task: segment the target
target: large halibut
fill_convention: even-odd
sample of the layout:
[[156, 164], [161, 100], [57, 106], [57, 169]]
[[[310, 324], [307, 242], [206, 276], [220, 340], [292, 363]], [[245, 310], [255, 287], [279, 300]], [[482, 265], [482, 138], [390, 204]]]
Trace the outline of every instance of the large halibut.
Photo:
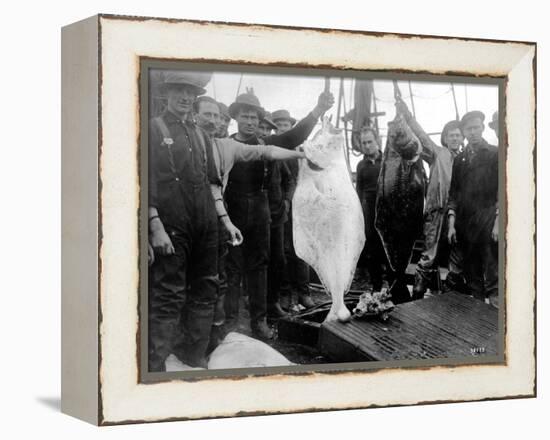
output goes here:
[[[324, 287], [332, 296], [332, 306], [325, 321], [348, 321], [351, 315], [344, 303], [344, 297], [352, 282], [357, 262], [365, 242], [364, 223], [362, 209], [347, 168], [344, 150], [344, 139], [342, 130], [335, 129], [328, 120], [324, 118], [322, 129], [316, 133], [311, 141], [306, 141], [303, 145], [306, 155], [311, 161], [301, 159], [297, 187], [292, 201], [293, 211], [293, 237], [296, 254], [315, 270]], [[312, 166], [312, 162], [320, 167]]]
[[426, 180], [421, 157], [421, 144], [404, 119], [402, 115], [397, 115], [395, 119], [388, 124], [388, 137], [378, 182], [376, 206], [376, 215], [375, 226], [380, 235], [387, 258], [394, 275], [394, 281], [390, 289], [393, 302], [398, 303], [410, 300], [410, 295], [406, 286], [405, 276], [406, 270], [411, 258], [414, 242], [422, 235], [424, 197]]

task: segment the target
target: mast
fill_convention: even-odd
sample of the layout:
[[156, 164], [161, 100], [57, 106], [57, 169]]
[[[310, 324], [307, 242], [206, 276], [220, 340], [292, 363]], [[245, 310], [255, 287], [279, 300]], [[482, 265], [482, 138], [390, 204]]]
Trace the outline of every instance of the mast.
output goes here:
[[460, 119], [459, 114], [456, 97], [454, 86], [453, 82], [452, 84], [451, 82], [451, 87], [453, 99], [455, 110], [455, 114], [456, 120], [458, 120]]
[[[377, 100], [376, 98], [374, 84], [374, 80], [372, 80], [372, 89], [373, 109], [375, 114], [377, 114], [378, 113], [377, 108]], [[378, 119], [377, 117], [374, 117], [374, 123], [378, 136], [380, 136], [379, 128]]]
[[240, 91], [241, 86], [243, 77], [244, 75], [245, 74], [241, 73], [237, 89], [237, 90], [235, 99], [235, 101], [238, 96]]
[[335, 123], [336, 128], [339, 128], [340, 119], [342, 102], [343, 88], [343, 78], [340, 78], [340, 83], [338, 101], [337, 111], [336, 124]]
[[212, 76], [212, 80], [213, 92], [214, 98], [217, 102], [216, 88], [215, 83], [215, 78], [216, 76], [214, 72]]
[[415, 105], [414, 100], [412, 89], [411, 81], [409, 79], [408, 84], [408, 85], [410, 96], [411, 104], [413, 116], [416, 119]]

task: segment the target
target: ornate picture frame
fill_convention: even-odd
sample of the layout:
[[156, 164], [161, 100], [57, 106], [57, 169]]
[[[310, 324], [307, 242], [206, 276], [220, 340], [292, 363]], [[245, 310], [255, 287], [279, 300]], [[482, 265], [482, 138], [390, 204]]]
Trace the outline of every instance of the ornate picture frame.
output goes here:
[[[99, 15], [65, 27], [62, 34], [63, 179], [62, 411], [98, 425], [403, 405], [526, 397], [536, 395], [535, 320], [535, 273], [536, 45], [532, 43], [417, 36], [363, 32]], [[317, 72], [321, 76], [340, 71], [344, 75], [370, 74], [433, 79], [443, 77], [496, 84], [500, 87], [501, 165], [501, 230], [504, 236], [501, 248], [501, 305], [498, 312], [502, 342], [498, 356], [478, 362], [397, 363], [369, 365], [347, 364], [310, 368], [222, 371], [213, 374], [192, 372], [153, 377], [143, 369], [144, 312], [147, 264], [144, 195], [147, 189], [144, 120], [149, 115], [143, 111], [144, 73], [148, 67], [172, 66], [187, 62], [199, 66], [234, 65], [243, 69], [304, 70]]]

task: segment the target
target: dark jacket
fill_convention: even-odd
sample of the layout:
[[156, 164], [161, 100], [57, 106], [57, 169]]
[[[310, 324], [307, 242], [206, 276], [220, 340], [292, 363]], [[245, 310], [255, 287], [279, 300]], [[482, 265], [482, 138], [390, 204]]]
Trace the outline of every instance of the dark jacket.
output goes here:
[[271, 225], [274, 226], [285, 223], [288, 219], [288, 210], [290, 207], [290, 202], [296, 186], [296, 182], [290, 171], [286, 162], [271, 162], [270, 165], [267, 178], [268, 182], [268, 193], [269, 205], [271, 216]]
[[448, 208], [456, 213], [455, 226], [459, 240], [465, 240], [470, 243], [481, 243], [486, 242], [490, 239], [498, 205], [498, 148], [483, 140], [477, 145], [469, 145], [454, 159]]

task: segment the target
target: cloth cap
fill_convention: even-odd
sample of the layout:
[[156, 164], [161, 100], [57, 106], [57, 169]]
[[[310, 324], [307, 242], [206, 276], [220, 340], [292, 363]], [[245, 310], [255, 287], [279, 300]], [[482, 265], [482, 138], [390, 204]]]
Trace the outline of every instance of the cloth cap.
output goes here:
[[472, 119], [479, 118], [483, 124], [485, 119], [485, 115], [480, 111], [475, 110], [477, 111], [471, 111], [463, 115], [463, 116], [460, 122], [461, 129], [463, 129], [465, 124], [470, 120]]

